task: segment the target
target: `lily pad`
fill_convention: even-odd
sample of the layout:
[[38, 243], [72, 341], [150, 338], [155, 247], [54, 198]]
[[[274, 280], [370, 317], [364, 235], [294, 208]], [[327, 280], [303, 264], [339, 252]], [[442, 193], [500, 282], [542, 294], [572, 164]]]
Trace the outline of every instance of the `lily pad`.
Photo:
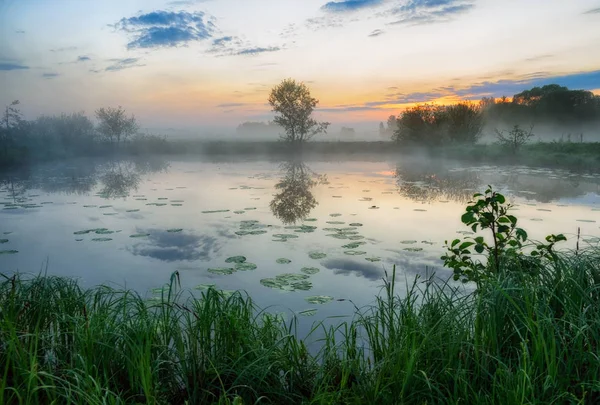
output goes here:
[[112, 205], [101, 205], [103, 206], [99, 206], [98, 208], [103, 209], [112, 207]]
[[139, 212], [141, 210], [137, 209], [132, 209], [125, 211], [131, 213], [135, 212]]
[[419, 252], [423, 250], [423, 248], [417, 247], [411, 247], [407, 248], [402, 249], [409, 252]]
[[231, 256], [233, 257], [228, 257], [225, 261], [225, 263], [243, 263], [247, 260], [245, 256]]
[[310, 233], [314, 232], [317, 228], [316, 226], [305, 225], [301, 225], [300, 228], [295, 230], [295, 232], [302, 233]]
[[282, 285], [282, 282], [277, 280], [273, 278], [265, 278], [267, 279], [262, 279], [260, 280], [260, 284], [266, 287], [276, 289], [281, 289]]
[[137, 198], [134, 200], [141, 201], [147, 201], [147, 198]]
[[359, 255], [363, 255], [367, 253], [365, 251], [349, 250], [348, 251], [344, 251], [344, 254], [354, 256]]
[[242, 210], [237, 210], [239, 211], [233, 211], [234, 214], [243, 214], [246, 212]]
[[245, 262], [241, 263], [236, 263], [235, 268], [236, 270], [241, 271], [248, 271], [255, 270], [257, 269], [257, 265], [253, 263]]
[[179, 207], [183, 205], [179, 203], [176, 204], [171, 204], [171, 206]]
[[308, 218], [303, 220], [305, 221], [303, 222], [315, 222], [318, 220], [315, 218]]
[[362, 245], [364, 245], [367, 243], [363, 241], [360, 242], [355, 242], [349, 243], [345, 245], [342, 246], [342, 248], [347, 249], [355, 249]]
[[0, 250], [0, 255], [11, 254], [15, 254], [19, 252], [20, 251], [14, 250]]
[[143, 238], [151, 235], [147, 233], [136, 233], [138, 234], [134, 234], [130, 235], [130, 238]]
[[380, 262], [381, 260], [381, 258], [377, 257], [368, 257], [364, 259], [370, 262]]
[[75, 239], [75, 241], [80, 242], [84, 240], [85, 239]]
[[315, 267], [303, 267], [300, 271], [304, 273], [309, 275], [313, 275], [319, 273], [320, 271], [320, 269]]
[[538, 208], [537, 211], [549, 212], [553, 211], [549, 209]]
[[183, 200], [171, 200], [172, 203], [182, 203], [185, 201]]
[[328, 256], [324, 253], [320, 252], [312, 252], [308, 254], [311, 259], [319, 260], [324, 258]]
[[360, 227], [364, 225], [360, 223], [359, 223], [350, 223], [349, 226], [354, 227]]
[[366, 238], [362, 235], [351, 235], [350, 237], [349, 235], [347, 239], [352, 240], [360, 240]]
[[273, 237], [283, 239], [293, 239], [298, 238], [298, 235], [292, 234], [273, 234]]
[[97, 234], [113, 234], [114, 232], [115, 231], [111, 231], [107, 229], [99, 229], [94, 232]]
[[376, 206], [372, 206], [367, 209], [378, 209], [381, 207]]
[[421, 212], [427, 212], [427, 210], [425, 209], [415, 209], [412, 211]]
[[578, 222], [591, 223], [595, 223], [596, 221], [594, 220], [580, 219], [575, 220]]
[[342, 221], [341, 221], [326, 221], [327, 224], [336, 225], [342, 225], [346, 223]]
[[343, 214], [337, 213], [333, 213], [329, 215], [332, 217], [339, 217]]
[[542, 218], [531, 218], [531, 221], [540, 222], [544, 221], [543, 220]]
[[0, 239], [0, 244], [8, 243], [9, 241], [9, 239]]
[[256, 207], [247, 207], [249, 208], [245, 208], [243, 209], [247, 211], [256, 210]]
[[161, 197], [157, 198], [157, 200], [168, 200], [168, 198], [164, 197]]
[[308, 303], [313, 304], [324, 304], [330, 302], [334, 299], [333, 297], [329, 296], [319, 295], [321, 296], [313, 296], [305, 297], [305, 299]]
[[92, 241], [97, 242], [106, 242], [114, 240], [111, 238], [102, 237], [100, 238], [95, 238], [91, 239]]
[[178, 233], [183, 231], [183, 229], [181, 228], [170, 228], [172, 229], [167, 229], [167, 232], [172, 233]]
[[287, 264], [291, 263], [291, 260], [286, 258], [278, 258], [276, 261], [276, 263], [281, 264]]
[[311, 282], [309, 281], [304, 280], [302, 281], [294, 282], [290, 284], [290, 287], [294, 290], [309, 291], [313, 286]]
[[401, 243], [399, 244], [415, 244], [418, 242], [415, 240], [404, 240], [399, 242]]
[[105, 213], [102, 215], [107, 216], [113, 216], [118, 214], [116, 213]]
[[97, 207], [97, 205], [83, 205], [84, 208], [90, 208]]
[[209, 267], [208, 272], [215, 274], [222, 275], [229, 275], [233, 274], [236, 270], [233, 268], [218, 267], [216, 268], [210, 268]]
[[216, 288], [216, 284], [200, 284], [194, 287], [194, 288], [198, 290], [207, 290], [213, 288], [213, 289]]
[[309, 276], [305, 274], [295, 273], [285, 273], [283, 274], [277, 275], [275, 278], [278, 280], [288, 283], [300, 281], [305, 280], [309, 278]]
[[229, 210], [210, 210], [206, 211], [202, 211], [200, 212], [204, 214], [219, 213], [223, 213], [231, 211]]

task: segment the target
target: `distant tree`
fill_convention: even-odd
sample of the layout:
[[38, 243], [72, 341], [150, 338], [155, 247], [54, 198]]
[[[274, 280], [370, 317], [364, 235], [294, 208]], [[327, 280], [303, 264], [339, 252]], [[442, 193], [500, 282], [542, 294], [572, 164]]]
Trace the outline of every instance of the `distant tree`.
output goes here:
[[124, 109], [120, 106], [117, 108], [110, 107], [106, 108], [101, 108], [95, 112], [97, 119], [100, 121], [98, 130], [107, 141], [119, 144], [121, 140], [125, 140], [137, 132], [139, 128], [135, 116], [127, 117]]
[[344, 138], [353, 138], [355, 135], [355, 129], [353, 128], [346, 127], [342, 127], [340, 131], [340, 136]]
[[424, 104], [409, 108], [403, 111], [397, 120], [397, 127], [392, 136], [392, 140], [403, 143], [412, 144], [417, 144], [427, 146], [434, 146], [443, 144], [445, 135], [443, 130], [445, 110], [444, 107], [428, 104]]
[[16, 100], [4, 108], [5, 110], [2, 116], [2, 121], [0, 129], [0, 141], [5, 157], [8, 153], [8, 149], [14, 142], [18, 129], [23, 125], [22, 112], [16, 107], [20, 104], [19, 100]]
[[475, 143], [481, 135], [483, 127], [483, 117], [481, 109], [475, 105], [463, 102], [458, 104], [452, 105], [445, 107], [446, 131], [450, 142], [465, 143]]
[[499, 144], [504, 147], [510, 150], [514, 154], [518, 153], [522, 146], [526, 144], [534, 135], [532, 131], [533, 130], [533, 126], [530, 127], [529, 131], [522, 130], [519, 125], [514, 125], [513, 129], [509, 132], [501, 131], [495, 129], [496, 136]]
[[387, 132], [383, 122], [380, 122], [379, 127], [379, 132], [380, 136], [386, 136], [387, 134]]
[[284, 140], [291, 143], [302, 143], [309, 140], [315, 135], [321, 133], [326, 133], [329, 122], [318, 122], [310, 116], [318, 103], [318, 100], [312, 97], [309, 89], [304, 83], [298, 82], [292, 79], [285, 79], [278, 85], [274, 87], [271, 91], [268, 101], [271, 106], [273, 111], [277, 113], [273, 121], [285, 130]]
[[390, 115], [387, 120], [387, 126], [386, 131], [389, 136], [393, 135], [394, 131], [396, 131], [398, 127], [398, 122], [396, 116], [392, 115]]

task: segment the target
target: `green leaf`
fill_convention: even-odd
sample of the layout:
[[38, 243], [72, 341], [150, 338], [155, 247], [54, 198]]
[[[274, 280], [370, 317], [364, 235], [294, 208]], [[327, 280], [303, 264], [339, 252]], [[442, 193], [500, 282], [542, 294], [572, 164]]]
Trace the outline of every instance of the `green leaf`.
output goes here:
[[483, 244], [484, 240], [484, 238], [480, 236], [478, 237], [477, 237], [474, 239], [476, 243], [481, 244]]
[[459, 247], [460, 250], [463, 250], [475, 244], [474, 242], [463, 242]]
[[456, 239], [452, 241], [451, 246], [452, 247], [456, 246], [459, 242], [460, 244], [460, 239]]
[[474, 249], [475, 249], [476, 252], [481, 254], [482, 253], [484, 249], [484, 245], [480, 244], [476, 244]]
[[466, 224], [468, 225], [472, 223], [475, 219], [474, 220], [474, 215], [472, 212], [468, 212], [464, 214], [463, 214], [461, 218], [461, 221]]
[[498, 193], [497, 195], [496, 193], [496, 199], [500, 204], [504, 204], [506, 200], [504, 196], [503, 195]]

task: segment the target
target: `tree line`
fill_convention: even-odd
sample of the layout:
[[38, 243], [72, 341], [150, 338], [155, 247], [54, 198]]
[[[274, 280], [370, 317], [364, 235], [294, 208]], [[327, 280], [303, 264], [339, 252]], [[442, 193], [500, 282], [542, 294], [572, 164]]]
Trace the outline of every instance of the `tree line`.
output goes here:
[[[387, 126], [380, 122], [380, 133], [389, 135], [393, 141], [407, 145], [434, 146], [475, 143], [482, 136], [484, 128], [491, 128], [497, 140], [514, 151], [533, 136], [532, 127], [539, 123], [555, 125], [561, 127], [577, 128], [589, 123], [600, 123], [600, 97], [589, 91], [581, 90], [573, 90], [554, 84], [541, 87], [536, 87], [514, 95], [510, 100], [506, 97], [498, 98], [484, 98], [477, 103], [466, 101], [451, 105], [420, 104], [405, 110], [397, 116], [389, 116]], [[496, 129], [508, 126], [511, 130]]]
[[57, 158], [75, 156], [87, 156], [96, 155], [119, 149], [126, 143], [128, 151], [136, 153], [159, 152], [166, 143], [165, 139], [154, 135], [141, 134], [139, 125], [134, 115], [128, 115], [125, 109], [121, 107], [104, 107], [95, 111], [96, 124], [86, 115], [82, 112], [49, 116], [43, 115], [33, 120], [25, 120], [19, 108], [21, 102], [13, 101], [10, 105], [6, 106], [3, 112], [0, 128], [0, 166], [7, 166], [32, 159]]

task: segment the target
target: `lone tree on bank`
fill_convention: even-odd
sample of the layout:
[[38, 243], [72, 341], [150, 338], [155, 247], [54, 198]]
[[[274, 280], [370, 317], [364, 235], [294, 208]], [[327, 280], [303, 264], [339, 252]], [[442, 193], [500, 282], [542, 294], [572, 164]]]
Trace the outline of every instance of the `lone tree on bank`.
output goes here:
[[122, 138], [124, 140], [128, 137], [135, 134], [139, 128], [135, 116], [127, 117], [123, 108], [120, 106], [117, 108], [110, 107], [106, 108], [101, 108], [95, 112], [96, 118], [100, 121], [98, 130], [107, 141], [119, 144]]
[[290, 143], [302, 143], [309, 140], [315, 135], [321, 133], [325, 133], [330, 123], [326, 122], [318, 122], [310, 116], [318, 103], [317, 99], [311, 97], [309, 88], [304, 83], [298, 82], [292, 79], [286, 79], [272, 89], [268, 100], [274, 112], [278, 113], [273, 121], [285, 130], [285, 135], [281, 138]]

